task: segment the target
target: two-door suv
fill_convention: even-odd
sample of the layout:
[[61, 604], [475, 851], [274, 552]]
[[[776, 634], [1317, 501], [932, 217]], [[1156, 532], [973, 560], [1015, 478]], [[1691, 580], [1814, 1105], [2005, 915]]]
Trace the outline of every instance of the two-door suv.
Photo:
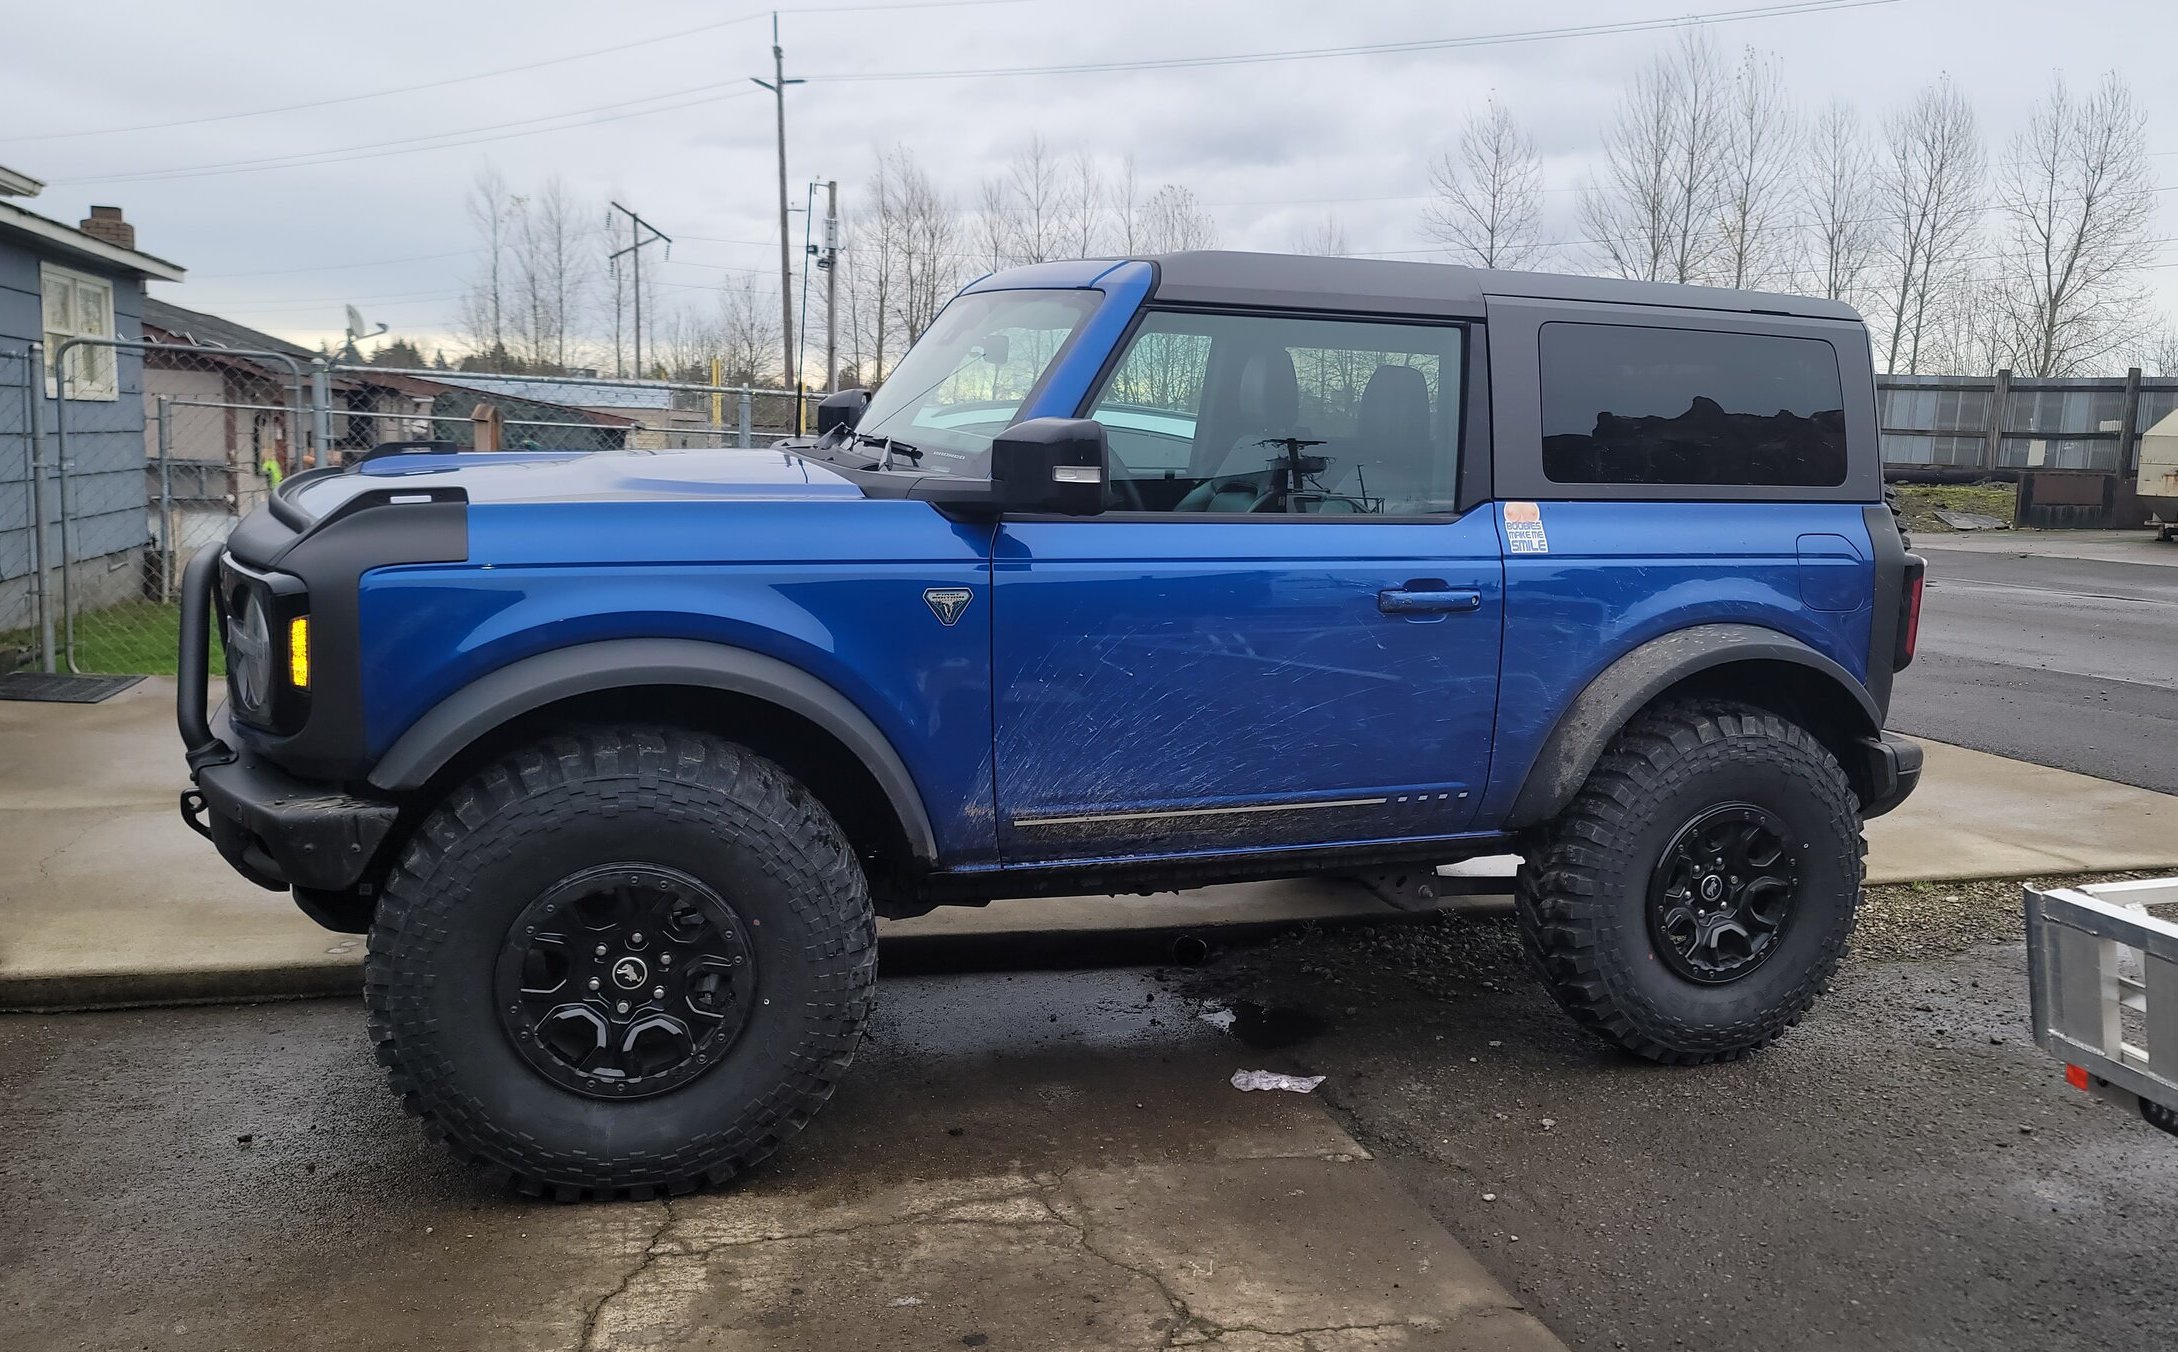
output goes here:
[[[1518, 913], [1536, 969], [1574, 1019], [1636, 1055], [1679, 1064], [1738, 1057], [1776, 1038], [1811, 1006], [1845, 950], [1862, 884], [1862, 823], [1912, 790], [1920, 750], [1882, 730], [1892, 681], [1913, 650], [1921, 577], [1883, 500], [1868, 336], [1846, 305], [1774, 295], [1387, 262], [1210, 252], [1021, 267], [976, 281], [949, 304], [877, 391], [827, 399], [817, 438], [762, 450], [479, 454], [401, 445], [295, 478], [187, 572], [179, 719], [195, 784], [182, 810], [237, 869], [338, 931], [366, 932], [370, 1034], [404, 1101], [462, 1156], [526, 1189], [573, 1197], [686, 1189], [729, 1178], [771, 1152], [825, 1100], [856, 1049], [873, 996], [874, 918], [1005, 897], [1121, 892], [1316, 873], [1394, 875], [1486, 853], [1519, 852]], [[227, 654], [227, 703], [207, 718], [207, 634], [216, 622]]]

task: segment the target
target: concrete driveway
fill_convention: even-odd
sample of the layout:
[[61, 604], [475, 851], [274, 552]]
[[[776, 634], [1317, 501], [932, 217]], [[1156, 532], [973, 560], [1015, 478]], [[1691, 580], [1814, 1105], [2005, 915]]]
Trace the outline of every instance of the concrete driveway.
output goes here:
[[1153, 973], [1124, 971], [888, 978], [870, 1046], [814, 1125], [739, 1189], [666, 1202], [571, 1206], [527, 1203], [470, 1181], [399, 1112], [367, 1050], [352, 1000], [0, 1019], [0, 1347], [11, 1349], [344, 1349], [953, 1348], [1499, 1349], [1540, 1352], [1560, 1347], [1311, 1096], [1236, 1091], [1232, 1071], [1287, 1063], [1222, 1035]]

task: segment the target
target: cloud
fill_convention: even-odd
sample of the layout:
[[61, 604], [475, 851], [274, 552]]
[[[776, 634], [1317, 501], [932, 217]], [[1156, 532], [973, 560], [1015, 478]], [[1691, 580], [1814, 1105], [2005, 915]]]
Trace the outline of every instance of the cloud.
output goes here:
[[[146, 247], [192, 269], [170, 299], [305, 339], [338, 329], [343, 298], [405, 333], [446, 332], [474, 263], [462, 197], [486, 160], [519, 186], [557, 175], [583, 197], [626, 201], [674, 235], [668, 296], [775, 269], [777, 214], [770, 97], [742, 80], [771, 72], [769, 19], [690, 0], [625, 9], [561, 0], [388, 3], [364, 11], [250, 3], [178, 7], [127, 2], [102, 6], [97, 43], [86, 49], [80, 13], [51, 5], [12, 12], [0, 73], [0, 161], [56, 184], [34, 207], [72, 222], [91, 201], [123, 205]], [[835, 176], [851, 209], [880, 147], [907, 143], [944, 188], [965, 203], [1006, 154], [1037, 133], [1057, 152], [1134, 158], [1144, 187], [1182, 182], [1211, 207], [1229, 244], [1284, 248], [1296, 230], [1334, 213], [1356, 250], [1418, 249], [1426, 167], [1469, 111], [1493, 93], [1523, 120], [1547, 158], [1553, 224], [1568, 224], [1573, 186], [1595, 158], [1601, 125], [1628, 74], [1671, 35], [1651, 33], [1403, 54], [1167, 70], [888, 82], [812, 82], [789, 91], [790, 177]], [[1012, 3], [786, 13], [788, 73], [853, 75], [1354, 45], [1734, 8], [1744, 0], [1534, 3], [1509, 12], [1423, 2], [1324, 5], [1317, 0], [1016, 0]], [[2107, 4], [2058, 25], [2030, 0], [2003, 0], [1971, 8], [1904, 3], [1717, 27], [1719, 42], [1774, 50], [1803, 106], [1843, 96], [1873, 121], [1944, 70], [1974, 99], [1996, 151], [2057, 67], [2083, 81], [2115, 64], [2150, 108], [2152, 150], [2178, 151], [2178, 90], [2160, 69], [2178, 23], [2162, 3]], [[122, 182], [114, 176], [408, 140], [311, 164]], [[2178, 267], [2157, 272], [2166, 305], [2178, 304]], [[334, 103], [342, 95], [441, 82], [437, 87]], [[292, 104], [290, 112], [205, 122], [190, 120]], [[472, 73], [525, 65], [533, 69], [471, 80]], [[686, 37], [628, 47], [649, 36], [695, 30]], [[682, 99], [637, 100], [711, 85]], [[2167, 179], [2178, 155], [2155, 161]]]

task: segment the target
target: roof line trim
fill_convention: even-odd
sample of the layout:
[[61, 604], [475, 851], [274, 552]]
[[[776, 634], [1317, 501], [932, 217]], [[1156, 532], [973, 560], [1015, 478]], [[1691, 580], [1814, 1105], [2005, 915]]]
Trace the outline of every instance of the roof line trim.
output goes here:
[[186, 270], [179, 265], [146, 253], [113, 245], [76, 229], [0, 200], [0, 227], [12, 228], [62, 247], [78, 255], [120, 266], [143, 277], [174, 282], [183, 281]]

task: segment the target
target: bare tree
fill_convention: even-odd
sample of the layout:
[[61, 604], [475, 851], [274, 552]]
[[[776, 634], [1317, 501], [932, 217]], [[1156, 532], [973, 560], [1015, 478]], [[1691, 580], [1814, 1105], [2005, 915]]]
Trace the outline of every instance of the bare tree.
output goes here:
[[511, 193], [502, 174], [488, 164], [474, 175], [465, 206], [471, 221], [481, 237], [483, 262], [463, 301], [463, 327], [473, 352], [504, 360], [506, 355], [509, 259], [518, 200]]
[[1058, 234], [1062, 253], [1076, 257], [1091, 257], [1097, 252], [1104, 220], [1106, 192], [1101, 169], [1094, 157], [1085, 151], [1077, 151], [1069, 160], [1060, 196]]
[[2167, 325], [2141, 341], [2137, 362], [2147, 373], [2165, 377], [2178, 377], [2178, 325]]
[[1143, 205], [1135, 235], [1138, 251], [1149, 254], [1215, 248], [1218, 241], [1217, 226], [1189, 189], [1178, 185], [1166, 184], [1157, 189]]
[[2012, 143], [1995, 198], [2004, 223], [1996, 273], [2007, 330], [2001, 360], [2020, 374], [2050, 378], [2075, 374], [2135, 345], [2152, 321], [2143, 271], [2153, 260], [2154, 183], [2147, 162], [2145, 113], [2123, 81], [2112, 72], [2084, 99], [2074, 99], [2060, 76]]
[[1581, 217], [1603, 266], [1619, 276], [1688, 283], [1706, 277], [1719, 251], [1717, 223], [1721, 217], [1730, 140], [1729, 94], [1715, 47], [1699, 30], [1688, 29], [1678, 43], [1636, 74], [1605, 137], [1605, 167], [1601, 179], [1591, 178], [1581, 191]]
[[1964, 97], [1945, 79], [1921, 91], [1909, 106], [1888, 120], [1880, 186], [1882, 288], [1879, 321], [1887, 331], [1881, 345], [1887, 372], [1919, 373], [1929, 352], [1924, 351], [1947, 290], [1958, 286], [1976, 237], [1983, 187], [1984, 159], [1977, 119]]
[[904, 148], [897, 148], [891, 182], [893, 198], [886, 208], [896, 217], [901, 253], [899, 316], [903, 351], [921, 335], [957, 288], [961, 270], [959, 266], [960, 217], [949, 199], [939, 190]]
[[866, 208], [851, 226], [843, 285], [850, 295], [850, 356], [858, 378], [872, 384], [881, 382], [898, 356], [921, 334], [956, 288], [961, 277], [961, 216], [903, 144], [882, 153], [865, 195]]
[[1120, 247], [1123, 254], [1132, 255], [1138, 251], [1138, 236], [1140, 213], [1140, 202], [1135, 162], [1131, 154], [1123, 159], [1121, 169], [1112, 191], [1112, 203], [1120, 237]]
[[853, 300], [853, 344], [859, 376], [873, 385], [882, 381], [890, 365], [904, 273], [905, 226], [898, 209], [899, 189], [896, 180], [903, 165], [913, 167], [912, 154], [902, 145], [881, 153], [862, 199], [864, 206], [849, 222], [847, 283]]
[[1326, 211], [1322, 217], [1306, 226], [1296, 229], [1293, 235], [1293, 248], [1296, 253], [1329, 256], [1344, 256], [1350, 252], [1347, 236], [1342, 223], [1334, 212]]
[[1850, 104], [1834, 100], [1815, 121], [1804, 143], [1807, 174], [1799, 192], [1806, 229], [1802, 240], [1803, 286], [1822, 297], [1860, 305], [1875, 261], [1880, 231], [1875, 159], [1856, 114]]
[[1515, 269], [1531, 266], [1545, 247], [1540, 235], [1542, 168], [1534, 144], [1504, 107], [1492, 100], [1482, 113], [1468, 116], [1453, 147], [1441, 154], [1431, 166], [1430, 177], [1435, 196], [1424, 215], [1424, 231], [1447, 246], [1455, 260], [1493, 269]]
[[748, 387], [779, 387], [785, 381], [780, 368], [779, 308], [769, 287], [759, 285], [754, 277], [744, 275], [739, 281], [727, 283], [718, 294], [717, 349], [723, 384]]
[[978, 231], [980, 248], [993, 268], [1046, 261], [1059, 256], [1063, 249], [1067, 210], [1060, 181], [1060, 167], [1041, 136], [1035, 136], [1009, 160], [1003, 173], [983, 183]]
[[1743, 289], [1776, 285], [1791, 267], [1793, 237], [1788, 172], [1798, 152], [1797, 130], [1774, 55], [1744, 50], [1729, 93], [1721, 184], [1718, 254], [1711, 273], [1717, 283]]
[[511, 239], [512, 287], [518, 303], [512, 323], [515, 350], [531, 369], [566, 370], [581, 341], [581, 328], [597, 274], [595, 211], [578, 204], [556, 176], [535, 193], [518, 199]]

